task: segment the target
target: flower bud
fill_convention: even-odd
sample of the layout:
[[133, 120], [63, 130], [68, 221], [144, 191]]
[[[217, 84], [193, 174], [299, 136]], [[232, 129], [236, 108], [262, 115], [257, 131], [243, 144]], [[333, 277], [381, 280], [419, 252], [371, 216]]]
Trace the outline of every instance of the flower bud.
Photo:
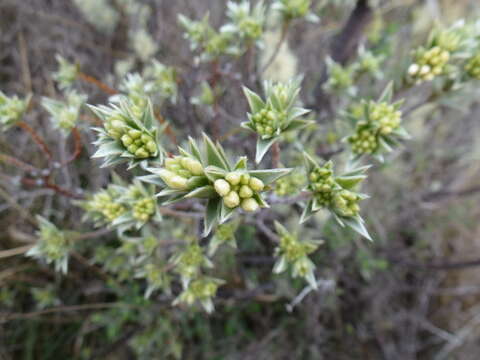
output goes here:
[[192, 159], [188, 159], [187, 165], [186, 167], [192, 174], [197, 176], [202, 175], [204, 174], [204, 170], [202, 164], [197, 160]]
[[242, 209], [248, 212], [252, 212], [256, 211], [259, 207], [259, 206], [257, 202], [254, 198], [247, 198], [249, 199], [244, 199], [241, 204]]
[[146, 143], [146, 147], [150, 153], [155, 153], [157, 151], [157, 147], [154, 141], [152, 140], [151, 140]]
[[121, 137], [121, 140], [124, 146], [128, 146], [132, 144], [133, 140], [131, 137], [126, 134]]
[[187, 183], [187, 179], [186, 179], [183, 177], [176, 175], [178, 176], [173, 176], [168, 184], [171, 187], [175, 189], [181, 190], [185, 190], [188, 188]]
[[237, 192], [233, 191], [230, 191], [223, 199], [225, 205], [230, 208], [233, 208], [239, 205], [240, 201], [240, 199]]
[[230, 193], [231, 188], [229, 183], [223, 179], [219, 179], [214, 182], [214, 187], [216, 191], [219, 195], [223, 197]]
[[235, 185], [234, 186], [239, 184], [241, 180], [241, 174], [237, 172], [231, 172], [227, 174], [225, 178], [231, 185]]
[[242, 174], [241, 177], [241, 181], [240, 181], [242, 185], [247, 185], [249, 184], [250, 176], [249, 174]]
[[128, 135], [134, 139], [136, 139], [140, 138], [142, 134], [141, 131], [133, 129], [128, 131]]
[[249, 185], [251, 189], [258, 192], [258, 191], [262, 191], [264, 189], [264, 185], [263, 181], [257, 178], [253, 177], [249, 180]]
[[143, 148], [139, 148], [135, 153], [135, 156], [139, 158], [145, 158], [149, 157], [149, 153]]
[[242, 198], [248, 198], [252, 197], [253, 193], [252, 189], [248, 186], [246, 185], [242, 185], [239, 192], [239, 196]]

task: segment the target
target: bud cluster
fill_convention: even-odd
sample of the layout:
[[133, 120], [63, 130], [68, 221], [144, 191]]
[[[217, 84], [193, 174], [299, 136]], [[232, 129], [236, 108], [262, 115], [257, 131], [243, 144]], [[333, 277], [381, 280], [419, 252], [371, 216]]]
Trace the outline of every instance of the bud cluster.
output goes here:
[[312, 169], [312, 171], [308, 174], [309, 182], [308, 189], [313, 193], [316, 200], [319, 205], [323, 207], [329, 207], [332, 203], [332, 201], [336, 187], [335, 180], [333, 174], [333, 162], [327, 162], [322, 167], [318, 166]]
[[252, 122], [255, 128], [255, 130], [260, 136], [268, 138], [272, 137], [276, 132], [282, 120], [285, 121], [286, 117], [285, 113], [277, 114], [273, 109], [265, 108], [252, 116]]
[[151, 216], [155, 214], [156, 208], [156, 204], [154, 199], [150, 198], [145, 198], [137, 200], [133, 205], [132, 208], [132, 214], [135, 219], [139, 221], [144, 222], [148, 221]]
[[157, 146], [153, 137], [147, 133], [134, 129], [130, 129], [123, 134], [120, 139], [122, 143], [128, 151], [137, 158], [146, 158], [154, 156], [158, 150]]
[[159, 170], [158, 174], [167, 185], [169, 187], [176, 190], [184, 190], [191, 189], [199, 185], [201, 181], [200, 177], [204, 175], [204, 170], [202, 164], [198, 160], [185, 156], [176, 156], [172, 158], [167, 158], [165, 161], [164, 168]]
[[260, 162], [265, 153], [278, 137], [291, 131], [302, 129], [312, 122], [299, 117], [308, 114], [309, 110], [296, 106], [300, 88], [301, 78], [297, 78], [284, 83], [280, 82], [265, 81], [264, 85], [265, 101], [259, 95], [244, 86], [244, 93], [248, 101], [251, 112], [247, 114], [249, 121], [242, 123], [242, 126], [255, 132], [260, 135], [257, 140], [257, 146], [256, 163]]
[[51, 120], [55, 128], [59, 129], [66, 135], [75, 127], [80, 114], [80, 110], [87, 98], [87, 95], [79, 94], [73, 90], [68, 90], [66, 94], [66, 101], [64, 102], [44, 97], [42, 100], [42, 106], [48, 111], [51, 116]]
[[30, 99], [30, 96], [23, 100], [20, 100], [17, 96], [7, 97], [4, 93], [0, 91], [0, 127], [3, 131], [7, 129], [13, 125], [18, 121], [20, 121], [21, 117], [26, 110]]
[[188, 283], [192, 279], [196, 278], [201, 270], [202, 266], [210, 267], [212, 266], [210, 261], [205, 255], [201, 246], [197, 243], [192, 241], [183, 251], [176, 255], [172, 261], [175, 266], [176, 272], [180, 274], [182, 278], [184, 283]]
[[66, 89], [71, 87], [77, 78], [79, 73], [79, 68], [78, 64], [73, 64], [69, 62], [61, 56], [57, 54], [56, 57], [59, 67], [57, 71], [52, 75], [53, 79], [57, 82], [60, 89]]
[[398, 110], [394, 104], [390, 104], [386, 102], [373, 102], [373, 101], [369, 103], [369, 107], [368, 111], [369, 115], [369, 120], [378, 126], [379, 132], [382, 135], [389, 135], [400, 126], [402, 113]]
[[275, 255], [278, 259], [275, 264], [273, 271], [275, 273], [281, 273], [287, 269], [288, 265], [291, 265], [293, 277], [303, 277], [309, 282], [312, 287], [316, 288], [316, 283], [314, 274], [315, 266], [308, 256], [316, 250], [322, 242], [311, 240], [311, 239], [300, 241], [298, 234], [292, 234], [283, 226], [279, 223], [275, 221], [275, 227], [280, 239], [279, 244], [275, 249]]
[[274, 9], [280, 12], [282, 16], [284, 21], [289, 21], [300, 18], [305, 17], [309, 20], [313, 22], [318, 21], [317, 17], [313, 14], [309, 12], [311, 4], [311, 0], [275, 0], [272, 5], [272, 9]]
[[377, 150], [379, 145], [378, 140], [377, 130], [367, 124], [368, 125], [357, 126], [355, 133], [348, 138], [348, 140], [351, 145], [353, 152], [357, 154], [372, 154]]
[[105, 157], [104, 166], [128, 161], [132, 167], [149, 158], [155, 158], [159, 157], [161, 162], [163, 155], [163, 150], [158, 143], [157, 135], [160, 130], [156, 126], [152, 106], [148, 98], [143, 97], [139, 97], [140, 105], [135, 101], [129, 98], [122, 96], [117, 96], [109, 106], [89, 106], [104, 123], [104, 129], [95, 128], [100, 134], [95, 144], [99, 147], [93, 157]]
[[465, 66], [465, 70], [469, 76], [478, 80], [480, 80], [480, 54], [476, 54], [476, 55], [469, 59], [469, 60]]
[[417, 82], [430, 81], [436, 77], [444, 73], [447, 64], [450, 58], [450, 53], [449, 51], [438, 46], [435, 46], [429, 49], [419, 49], [416, 53], [415, 62], [408, 67], [408, 75]]
[[224, 205], [230, 208], [235, 208], [240, 205], [243, 210], [250, 212], [254, 212], [259, 208], [259, 204], [255, 198], [265, 187], [263, 182], [259, 179], [255, 177], [251, 177], [247, 172], [231, 172], [226, 175], [224, 179], [217, 179], [214, 183], [215, 191], [222, 197]]
[[40, 216], [37, 216], [37, 220], [39, 224], [39, 230], [37, 233], [39, 240], [36, 245], [29, 250], [25, 255], [46, 261], [49, 264], [54, 263], [57, 271], [67, 272], [68, 264], [68, 254], [71, 247], [71, 242], [66, 232], [59, 230], [56, 226]]
[[283, 196], [292, 195], [298, 192], [302, 187], [305, 182], [306, 178], [303, 172], [297, 171], [293, 171], [292, 173], [278, 180], [275, 185], [275, 193], [279, 196]]
[[222, 280], [205, 276], [203, 276], [190, 282], [184, 290], [178, 297], [174, 302], [174, 305], [179, 303], [183, 303], [191, 306], [194, 302], [199, 301], [208, 313], [212, 312], [214, 309], [212, 298], [215, 297], [219, 286], [225, 282]]
[[351, 191], [347, 190], [342, 190], [335, 193], [333, 202], [335, 207], [336, 212], [343, 216], [347, 217], [351, 217], [355, 216], [359, 214], [360, 208], [358, 204], [361, 199], [361, 197], [355, 193]]
[[353, 96], [356, 90], [353, 85], [355, 70], [356, 70], [355, 66], [342, 66], [341, 64], [334, 61], [328, 57], [326, 60], [328, 74], [329, 76], [327, 82], [323, 86], [324, 90], [330, 93], [341, 93], [346, 92]]
[[262, 2], [259, 2], [255, 7], [251, 7], [250, 1], [244, 0], [238, 3], [231, 1], [227, 1], [227, 16], [232, 22], [223, 25], [220, 31], [223, 32], [230, 32], [246, 40], [250, 41], [259, 39], [263, 32], [263, 27], [265, 20], [265, 8]]
[[89, 211], [96, 212], [100, 214], [104, 217], [107, 222], [113, 222], [117, 218], [122, 215], [127, 211], [126, 207], [117, 201], [120, 194], [110, 188], [110, 189], [103, 190], [94, 195], [91, 200], [88, 201], [85, 208]]

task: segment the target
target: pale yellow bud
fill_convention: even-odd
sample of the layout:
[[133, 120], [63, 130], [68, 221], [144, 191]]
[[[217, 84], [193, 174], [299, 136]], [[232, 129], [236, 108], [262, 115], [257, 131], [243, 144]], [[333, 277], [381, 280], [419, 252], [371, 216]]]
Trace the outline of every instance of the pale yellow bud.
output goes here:
[[234, 191], [231, 191], [228, 195], [223, 198], [224, 203], [227, 207], [232, 208], [233, 208], [239, 205], [240, 201], [240, 199], [238, 193]]
[[264, 185], [263, 181], [257, 178], [253, 177], [249, 180], [249, 187], [255, 191], [261, 191], [264, 189]]
[[187, 183], [187, 179], [183, 177], [176, 175], [177, 176], [173, 176], [170, 180], [170, 182], [168, 185], [174, 189], [182, 190], [186, 190], [188, 188]]
[[237, 172], [231, 172], [227, 174], [225, 178], [231, 185], [238, 185], [240, 182], [241, 178], [241, 174]]
[[248, 186], [246, 185], [242, 185], [239, 192], [239, 196], [242, 198], [248, 198], [252, 197], [253, 193], [252, 189]]
[[223, 197], [230, 193], [231, 188], [229, 183], [223, 179], [219, 179], [214, 182], [214, 187], [216, 191], [219, 195]]
[[192, 174], [197, 176], [202, 175], [203, 175], [204, 172], [202, 164], [198, 161], [193, 159], [188, 159], [187, 165], [186, 167]]
[[418, 64], [414, 63], [415, 64], [411, 64], [408, 69], [408, 73], [410, 76], [414, 76], [419, 72], [420, 68]]
[[259, 206], [256, 200], [252, 198], [247, 198], [249, 199], [244, 199], [241, 204], [242, 209], [248, 212], [252, 212], [256, 211], [259, 207]]

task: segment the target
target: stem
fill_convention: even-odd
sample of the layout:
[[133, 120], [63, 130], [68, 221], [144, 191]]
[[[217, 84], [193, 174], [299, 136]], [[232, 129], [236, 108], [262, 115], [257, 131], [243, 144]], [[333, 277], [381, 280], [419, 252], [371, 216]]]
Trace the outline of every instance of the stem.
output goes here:
[[34, 245], [30, 244], [31, 245], [27, 245], [19, 247], [18, 247], [11, 249], [0, 251], [0, 258], [5, 258], [9, 257], [26, 253], [27, 251], [31, 249]]
[[69, 159], [67, 159], [63, 164], [62, 162], [62, 166], [64, 166], [72, 162], [78, 158], [81, 153], [82, 149], [82, 146], [80, 134], [77, 128], [75, 126], [72, 130], [72, 134], [74, 141], [74, 152]]
[[285, 21], [282, 27], [282, 30], [280, 39], [276, 45], [276, 46], [272, 54], [263, 67], [261, 68], [260, 73], [262, 74], [269, 68], [276, 58], [286, 38], [286, 37], [290, 23], [289, 21]]
[[280, 147], [278, 141], [272, 145], [272, 165], [274, 168], [278, 168], [280, 163]]
[[40, 135], [31, 127], [26, 123], [23, 121], [21, 121], [16, 124], [25, 131], [28, 132], [34, 141], [48, 158], [52, 162], [53, 158], [52, 154], [47, 145]]
[[6, 154], [0, 153], [0, 162], [1, 162], [15, 166], [25, 171], [33, 173], [40, 172], [40, 170], [35, 167], [16, 158], [8, 155]]
[[78, 72], [78, 77], [83, 81], [94, 85], [98, 88], [104, 92], [109, 95], [114, 95], [118, 93], [118, 91], [112, 88], [106, 84], [99, 80], [93, 77], [82, 72]]

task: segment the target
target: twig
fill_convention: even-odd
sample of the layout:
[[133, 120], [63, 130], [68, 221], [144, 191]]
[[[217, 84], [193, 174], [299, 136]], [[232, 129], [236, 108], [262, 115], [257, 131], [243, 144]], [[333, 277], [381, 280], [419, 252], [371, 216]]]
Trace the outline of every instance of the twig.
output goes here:
[[286, 39], [286, 37], [290, 23], [290, 21], [285, 21], [282, 27], [281, 35], [279, 40], [275, 47], [275, 48], [269, 59], [266, 61], [265, 65], [261, 68], [260, 73], [261, 74], [262, 74], [269, 68], [276, 58], [281, 48], [281, 47]]
[[0, 251], [0, 258], [5, 258], [13, 256], [20, 255], [25, 253], [33, 247], [35, 245], [29, 244], [31, 245], [20, 246], [22, 247], [17, 247], [12, 249], [4, 250]]
[[51, 152], [44, 140], [41, 137], [35, 130], [26, 123], [23, 121], [21, 121], [16, 124], [25, 131], [28, 132], [34, 141], [40, 148], [50, 161], [52, 161], [53, 157]]
[[83, 81], [94, 85], [98, 88], [104, 92], [109, 95], [114, 95], [118, 93], [118, 91], [112, 88], [106, 84], [92, 76], [86, 74], [82, 72], [78, 72], [78, 77]]
[[6, 154], [0, 153], [0, 162], [3, 162], [17, 167], [25, 171], [32, 173], [40, 173], [40, 169], [37, 168], [16, 158]]
[[78, 158], [81, 153], [82, 149], [82, 146], [80, 134], [77, 128], [75, 126], [72, 130], [72, 134], [74, 141], [74, 151], [70, 158], [68, 159], [63, 163], [60, 165], [64, 166], [72, 162]]
[[20, 53], [22, 73], [26, 92], [31, 94], [32, 90], [32, 85], [31, 74], [28, 59], [27, 42], [26, 44], [25, 38], [21, 30], [18, 34], [18, 40]]
[[307, 285], [290, 303], [286, 305], [286, 309], [288, 312], [292, 312], [295, 306], [301, 303], [303, 300], [311, 291], [316, 290], [318, 292], [325, 291], [329, 291], [333, 289], [336, 285], [335, 280], [331, 279], [324, 280], [320, 279], [316, 283], [318, 287], [315, 289], [310, 285]]
[[278, 168], [280, 163], [280, 146], [278, 141], [276, 141], [272, 146], [272, 165], [274, 168]]
[[171, 142], [175, 145], [177, 145], [177, 140], [174, 132], [171, 126], [163, 117], [159, 112], [155, 112], [155, 116], [158, 121], [162, 124], [166, 124], [165, 129], [165, 134], [169, 137]]

